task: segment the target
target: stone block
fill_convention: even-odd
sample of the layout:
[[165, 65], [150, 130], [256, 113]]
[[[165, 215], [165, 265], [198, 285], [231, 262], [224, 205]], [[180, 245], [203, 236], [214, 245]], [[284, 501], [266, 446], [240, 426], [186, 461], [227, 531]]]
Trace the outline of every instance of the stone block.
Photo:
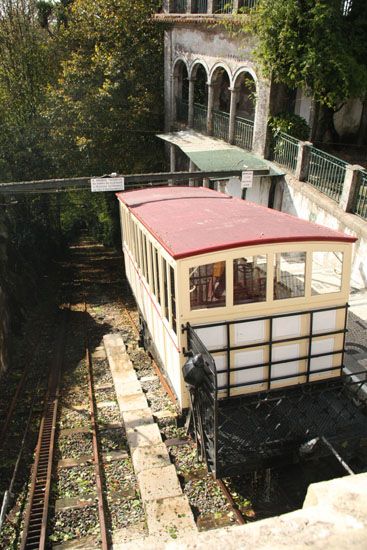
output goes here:
[[176, 497], [156, 500], [147, 502], [145, 508], [149, 534], [161, 538], [176, 538], [188, 533], [197, 533], [197, 530], [187, 497], [183, 495]]
[[161, 468], [167, 466], [171, 464], [166, 445], [164, 443], [160, 443], [156, 445], [138, 447], [132, 450], [132, 459], [134, 470], [136, 475], [145, 470], [149, 470], [155, 468]]
[[143, 393], [139, 394], [134, 394], [121, 396], [120, 394], [117, 394], [117, 399], [121, 412], [130, 411], [147, 408], [147, 401]]
[[133, 429], [128, 429], [126, 430], [128, 442], [131, 449], [138, 447], [143, 447], [152, 445], [156, 445], [162, 442], [160, 432], [158, 426], [154, 423], [149, 423], [141, 426], [137, 426]]
[[180, 486], [174, 466], [170, 465], [162, 468], [155, 468], [143, 471], [138, 476], [139, 486], [143, 502], [145, 503], [149, 501], [178, 496], [182, 495], [182, 491]]
[[129, 411], [125, 411], [123, 416], [124, 424], [126, 429], [133, 429], [143, 425], [149, 424], [154, 422], [154, 420], [150, 408], [145, 408], [143, 409], [133, 410]]

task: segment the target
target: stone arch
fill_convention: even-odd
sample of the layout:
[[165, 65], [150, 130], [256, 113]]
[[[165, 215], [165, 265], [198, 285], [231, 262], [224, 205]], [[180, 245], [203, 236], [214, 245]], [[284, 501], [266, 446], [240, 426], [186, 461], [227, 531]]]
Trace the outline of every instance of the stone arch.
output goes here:
[[194, 91], [194, 104], [197, 104], [206, 107], [208, 99], [208, 91], [207, 87], [208, 79], [208, 69], [205, 63], [197, 59], [193, 64], [191, 68], [190, 77], [195, 80]]
[[211, 70], [209, 83], [213, 86], [213, 95], [214, 101], [213, 106], [215, 110], [223, 111], [224, 112], [229, 113], [230, 109], [230, 92], [229, 88], [231, 87], [231, 73], [225, 65], [221, 63], [217, 63]]
[[172, 74], [173, 76], [173, 112], [178, 121], [187, 122], [188, 100], [188, 86], [189, 70], [187, 62], [184, 58], [180, 57], [174, 61]]
[[240, 68], [235, 74], [233, 80], [233, 86], [237, 91], [236, 116], [253, 121], [255, 117], [256, 103], [256, 98], [258, 90], [258, 83], [256, 75], [252, 69], [248, 68]]

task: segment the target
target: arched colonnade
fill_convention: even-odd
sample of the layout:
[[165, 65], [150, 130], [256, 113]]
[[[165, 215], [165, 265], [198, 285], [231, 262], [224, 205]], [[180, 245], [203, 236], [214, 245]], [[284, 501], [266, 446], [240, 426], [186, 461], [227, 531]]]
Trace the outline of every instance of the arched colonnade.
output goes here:
[[219, 62], [209, 68], [204, 60], [194, 60], [190, 65], [183, 57], [178, 57], [173, 64], [172, 79], [172, 123], [180, 122], [185, 124], [189, 127], [251, 150], [252, 144], [254, 123], [256, 116], [256, 99], [258, 84], [257, 77], [251, 67], [238, 67], [233, 73], [225, 63]]

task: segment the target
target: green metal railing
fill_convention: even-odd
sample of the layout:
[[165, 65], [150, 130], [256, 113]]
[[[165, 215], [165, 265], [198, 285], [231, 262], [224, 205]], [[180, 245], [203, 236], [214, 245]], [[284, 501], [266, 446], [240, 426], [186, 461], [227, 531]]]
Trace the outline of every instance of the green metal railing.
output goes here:
[[243, 9], [250, 8], [254, 8], [258, 2], [258, 0], [239, 0], [239, 11], [241, 11]]
[[208, 9], [207, 0], [193, 0], [192, 5], [192, 13], [207, 13]]
[[229, 114], [224, 112], [218, 111], [213, 111], [213, 135], [228, 142], [229, 128]]
[[312, 185], [320, 191], [336, 201], [339, 201], [341, 196], [345, 177], [347, 163], [335, 157], [313, 147], [311, 149], [308, 170], [308, 176], [306, 181]]
[[206, 133], [207, 129], [207, 108], [202, 105], [198, 104], [194, 104], [193, 125], [194, 129], [200, 132], [205, 133]]
[[282, 132], [278, 132], [274, 137], [273, 154], [273, 160], [279, 164], [287, 168], [292, 172], [295, 172], [297, 162], [299, 146], [299, 140]]
[[187, 0], [174, 0], [171, 13], [186, 13], [187, 9]]
[[367, 171], [361, 171], [360, 174], [361, 174], [359, 186], [356, 192], [355, 202], [353, 212], [357, 215], [367, 220]]
[[188, 119], [188, 101], [184, 100], [177, 100], [176, 109], [177, 107], [177, 121], [180, 122], [187, 123]]
[[235, 122], [235, 145], [251, 151], [252, 149], [253, 138], [254, 122], [250, 120], [240, 117], [236, 117]]
[[214, 13], [229, 14], [233, 12], [233, 0], [217, 0], [214, 4]]

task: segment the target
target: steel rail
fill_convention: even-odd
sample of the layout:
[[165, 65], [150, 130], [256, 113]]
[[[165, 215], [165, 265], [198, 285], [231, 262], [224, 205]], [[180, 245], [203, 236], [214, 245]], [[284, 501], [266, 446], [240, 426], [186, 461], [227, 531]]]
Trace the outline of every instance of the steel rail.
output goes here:
[[63, 356], [66, 328], [66, 324], [68, 309], [64, 309], [61, 328], [56, 345], [56, 349], [50, 372], [48, 387], [43, 415], [41, 421], [32, 474], [31, 483], [22, 536], [20, 550], [44, 549], [46, 545], [49, 501], [50, 496], [54, 450], [60, 379], [63, 361]]
[[[86, 360], [88, 371], [88, 388], [90, 411], [90, 417], [92, 428], [93, 458], [95, 473], [98, 503], [98, 512], [100, 527], [102, 547], [102, 550], [106, 550], [110, 547], [107, 526], [105, 510], [105, 504], [103, 494], [102, 480], [101, 459], [98, 443], [98, 432], [96, 418], [96, 409], [94, 392], [92, 360], [88, 340], [86, 321], [84, 323], [86, 355]], [[85, 302], [84, 307], [84, 313], [87, 314], [87, 306]]]
[[243, 525], [247, 522], [242, 514], [238, 508], [234, 500], [223, 479], [217, 479], [216, 481], [218, 485], [230, 506], [232, 510], [236, 517], [237, 523], [241, 525]]

